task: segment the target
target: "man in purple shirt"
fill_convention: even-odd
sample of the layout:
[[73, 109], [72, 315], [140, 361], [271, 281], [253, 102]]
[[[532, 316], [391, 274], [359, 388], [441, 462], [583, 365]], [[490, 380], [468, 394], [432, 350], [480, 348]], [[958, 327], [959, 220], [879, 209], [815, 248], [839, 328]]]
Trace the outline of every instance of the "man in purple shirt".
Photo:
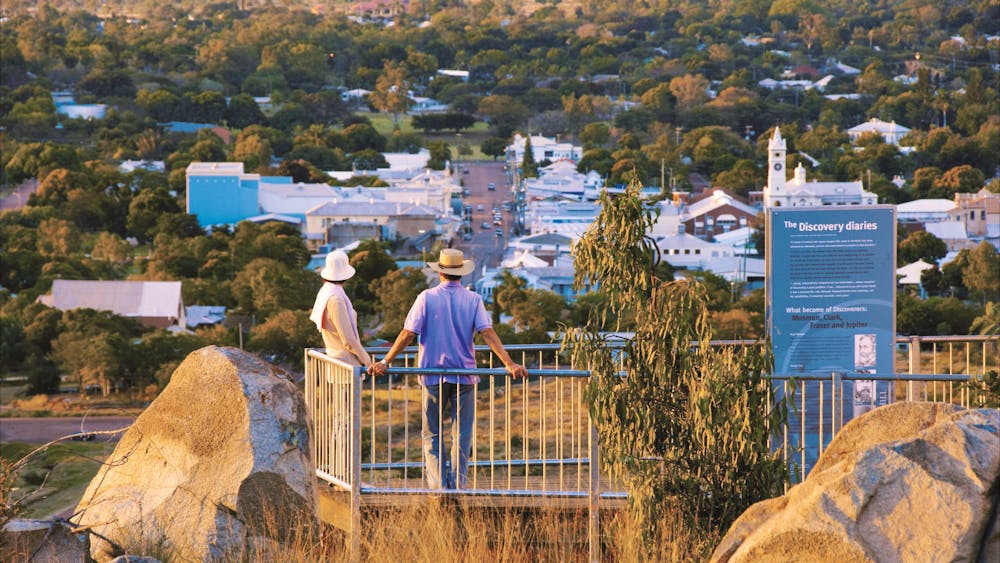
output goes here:
[[[460, 278], [474, 270], [474, 261], [465, 259], [460, 249], [443, 249], [438, 261], [426, 265], [439, 274], [440, 284], [424, 291], [417, 297], [408, 314], [402, 330], [387, 354], [368, 369], [373, 376], [383, 375], [397, 354], [419, 336], [418, 368], [476, 368], [473, 337], [478, 332], [514, 378], [528, 375], [524, 367], [512, 361], [494, 330], [481, 298], [461, 285]], [[419, 378], [422, 388], [422, 436], [426, 478], [430, 488], [465, 488], [475, 409], [475, 392], [479, 377], [474, 375], [424, 375]], [[446, 415], [452, 422], [451, 464], [446, 464], [441, 454], [442, 425]]]

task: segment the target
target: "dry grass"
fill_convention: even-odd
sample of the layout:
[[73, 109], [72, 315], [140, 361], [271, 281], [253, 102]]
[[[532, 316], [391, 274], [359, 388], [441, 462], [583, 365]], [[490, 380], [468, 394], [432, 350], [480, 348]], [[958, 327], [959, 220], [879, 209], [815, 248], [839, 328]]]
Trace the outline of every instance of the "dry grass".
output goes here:
[[[360, 542], [360, 560], [375, 563], [422, 562], [433, 563], [502, 561], [511, 563], [545, 561], [588, 561], [589, 555], [586, 511], [491, 509], [476, 510], [464, 509], [450, 499], [427, 499], [418, 505], [390, 508], [369, 514], [363, 521]], [[654, 543], [642, 544], [628, 515], [623, 512], [602, 522], [602, 561], [682, 562], [707, 560], [718, 538], [716, 533], [703, 534], [686, 529], [677, 518], [661, 523], [656, 532]], [[345, 533], [331, 528], [302, 526], [289, 529], [271, 519], [268, 525], [281, 529], [268, 531], [250, 540], [245, 548], [231, 551], [225, 559], [229, 561], [283, 561], [287, 562], [340, 561], [350, 558], [349, 539]], [[262, 538], [288, 536], [284, 544]]]

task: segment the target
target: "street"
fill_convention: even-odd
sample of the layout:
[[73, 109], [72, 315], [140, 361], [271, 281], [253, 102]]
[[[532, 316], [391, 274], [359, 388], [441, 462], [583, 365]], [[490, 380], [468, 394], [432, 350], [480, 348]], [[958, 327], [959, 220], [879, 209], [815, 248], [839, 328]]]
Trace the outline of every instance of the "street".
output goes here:
[[[454, 246], [462, 250], [466, 257], [476, 260], [476, 270], [463, 281], [472, 287], [482, 275], [483, 267], [495, 268], [500, 264], [511, 229], [513, 216], [503, 206], [504, 202], [510, 202], [512, 197], [503, 161], [489, 162], [478, 161], [476, 162], [458, 162], [459, 177], [469, 191], [469, 195], [462, 198], [464, 205], [472, 207], [471, 219], [468, 223], [471, 240], [464, 240], [462, 230], [456, 237]], [[499, 227], [493, 224], [493, 207], [501, 209], [503, 223]], [[498, 228], [502, 230], [503, 236], [499, 237], [495, 234]], [[489, 190], [489, 183], [494, 183], [495, 190]], [[488, 224], [487, 228], [483, 228], [483, 223]]]
[[[115, 417], [50, 417], [28, 418], [0, 418], [0, 442], [23, 442], [33, 444], [43, 444], [62, 437], [83, 432], [97, 432], [118, 430], [126, 428], [132, 424], [134, 417], [113, 416]], [[122, 433], [96, 435], [93, 439], [99, 441], [113, 442], [118, 440]]]

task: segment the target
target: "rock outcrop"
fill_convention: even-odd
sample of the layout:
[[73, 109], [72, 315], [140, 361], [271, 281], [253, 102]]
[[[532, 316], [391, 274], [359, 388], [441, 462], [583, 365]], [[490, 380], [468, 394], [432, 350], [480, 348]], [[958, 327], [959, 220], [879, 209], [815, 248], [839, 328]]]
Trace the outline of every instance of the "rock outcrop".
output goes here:
[[734, 523], [712, 556], [713, 562], [786, 561], [877, 561], [908, 562], [947, 561], [983, 562], [1000, 560], [1000, 524], [997, 517], [1000, 494], [1000, 414], [996, 409], [965, 410], [949, 404], [902, 402], [882, 407], [848, 423], [834, 438], [804, 482], [791, 488], [784, 496], [754, 504]]
[[87, 489], [77, 509], [76, 525], [92, 529], [91, 556], [102, 562], [124, 553], [164, 554], [177, 561], [207, 561], [243, 549], [246, 538], [265, 536], [280, 539], [287, 527], [308, 525], [315, 520], [317, 505], [316, 482], [310, 452], [305, 402], [288, 374], [239, 349], [210, 346], [191, 353], [173, 374], [170, 382], [158, 398], [137, 418]]

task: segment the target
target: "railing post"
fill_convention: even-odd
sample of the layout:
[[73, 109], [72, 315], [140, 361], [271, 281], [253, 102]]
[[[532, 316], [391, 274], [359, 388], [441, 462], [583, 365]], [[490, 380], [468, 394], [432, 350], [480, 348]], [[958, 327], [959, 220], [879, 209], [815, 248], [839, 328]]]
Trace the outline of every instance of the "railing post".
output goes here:
[[588, 536], [589, 540], [589, 558], [592, 563], [597, 563], [601, 561], [601, 544], [599, 514], [600, 486], [599, 455], [598, 432], [592, 420], [588, 415], [588, 421], [590, 426], [589, 445], [589, 454], [590, 458], [589, 469], [589, 492], [588, 496], [589, 514]]
[[910, 339], [908, 354], [908, 369], [910, 375], [921, 373], [920, 362], [920, 344], [921, 340], [919, 335], [913, 335]]
[[843, 382], [842, 374], [834, 371], [831, 375], [831, 438], [832, 440], [843, 425], [844, 395]]
[[350, 555], [352, 561], [357, 562], [361, 561], [360, 545], [361, 525], [360, 510], [361, 476], [361, 381], [362, 367], [354, 367], [350, 386], [352, 395], [351, 412], [351, 473], [350, 477], [351, 489], [351, 497], [350, 501], [351, 513]]

